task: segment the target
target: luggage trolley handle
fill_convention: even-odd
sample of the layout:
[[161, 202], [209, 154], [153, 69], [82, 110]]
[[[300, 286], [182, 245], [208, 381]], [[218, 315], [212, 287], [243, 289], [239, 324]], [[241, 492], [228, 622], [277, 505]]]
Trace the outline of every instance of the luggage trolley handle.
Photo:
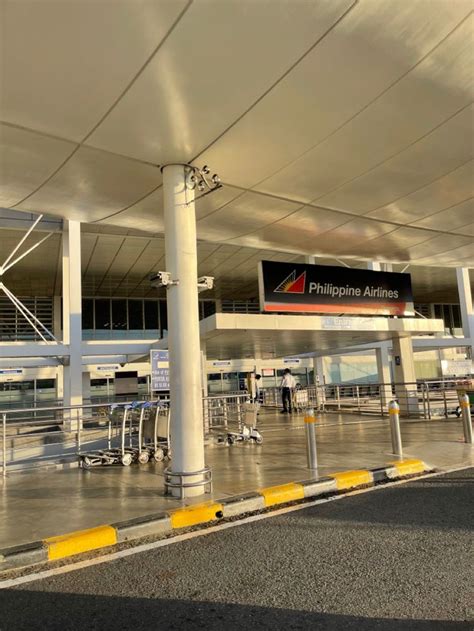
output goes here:
[[145, 416], [147, 410], [152, 407], [151, 402], [147, 401], [141, 403], [140, 408], [139, 428], [138, 439], [138, 444], [139, 454], [141, 454], [143, 450], [144, 443], [143, 436], [143, 427]]
[[132, 448], [132, 430], [133, 418], [132, 414], [134, 410], [138, 407], [139, 403], [137, 402], [133, 402], [124, 406], [124, 412], [122, 422], [121, 448], [122, 455], [124, 455], [126, 450], [125, 445], [125, 438], [127, 426], [127, 420], [129, 423], [129, 447]]

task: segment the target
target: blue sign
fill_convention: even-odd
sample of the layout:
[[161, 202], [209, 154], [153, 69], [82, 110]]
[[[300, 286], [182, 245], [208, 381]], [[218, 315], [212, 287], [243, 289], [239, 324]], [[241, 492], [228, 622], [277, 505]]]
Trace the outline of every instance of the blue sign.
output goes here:
[[170, 387], [169, 382], [169, 354], [168, 350], [150, 350], [151, 376], [151, 391], [169, 391]]

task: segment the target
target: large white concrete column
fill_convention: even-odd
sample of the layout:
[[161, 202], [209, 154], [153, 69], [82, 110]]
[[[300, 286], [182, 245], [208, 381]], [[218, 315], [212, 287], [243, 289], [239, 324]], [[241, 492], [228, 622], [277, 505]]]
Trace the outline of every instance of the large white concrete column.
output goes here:
[[470, 349], [470, 357], [473, 358], [474, 336], [474, 313], [470, 281], [469, 270], [468, 268], [456, 268], [456, 274], [460, 305], [461, 317], [463, 332], [464, 337], [469, 339], [469, 343], [467, 345]]
[[[81, 353], [82, 337], [82, 312], [81, 261], [81, 241], [80, 222], [64, 220], [63, 225], [62, 251], [63, 297], [63, 343], [69, 345], [70, 354], [63, 369], [63, 398], [65, 406], [82, 405], [82, 357]], [[73, 423], [70, 429], [76, 429]]]
[[385, 411], [392, 397], [391, 381], [392, 381], [391, 375], [388, 345], [385, 344], [375, 349], [376, 361], [377, 366], [378, 382], [385, 385], [380, 386], [380, 392], [381, 402]]
[[202, 494], [205, 490], [203, 470], [205, 466], [202, 405], [201, 396], [201, 360], [198, 309], [196, 225], [194, 198], [194, 191], [186, 187], [186, 166], [173, 164], [163, 168], [166, 269], [176, 283], [167, 287], [168, 339], [170, 361], [171, 439], [172, 460], [169, 468], [172, 484], [179, 484], [181, 479], [171, 474], [187, 474], [182, 480], [197, 486], [171, 489], [173, 495], [188, 497]]
[[398, 336], [392, 340], [392, 349], [393, 367], [396, 395], [399, 401], [400, 411], [405, 414], [419, 412], [418, 397], [416, 390], [416, 378], [413, 349], [411, 336], [404, 337]]

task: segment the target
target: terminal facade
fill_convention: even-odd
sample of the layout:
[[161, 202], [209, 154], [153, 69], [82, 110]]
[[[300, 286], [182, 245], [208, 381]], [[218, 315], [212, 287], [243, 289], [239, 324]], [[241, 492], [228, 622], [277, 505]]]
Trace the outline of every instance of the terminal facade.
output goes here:
[[[145, 388], [149, 351], [169, 349], [172, 443], [171, 481], [193, 496], [204, 489], [202, 396], [218, 382], [236, 389], [238, 372], [272, 370], [274, 379], [289, 360], [302, 381], [351, 381], [365, 378], [395, 384], [410, 408], [409, 386], [419, 378], [448, 375], [458, 357], [470, 374], [474, 326], [469, 269], [474, 266], [473, 227], [473, 145], [472, 6], [468, 0], [438, 3], [436, 12], [424, 2], [401, 3], [342, 0], [321, 3], [285, 2], [234, 2], [175, 2], [73, 3], [8, 2], [3, 9], [2, 74], [0, 229], [2, 311], [0, 353], [3, 394], [16, 383], [53, 385], [57, 399], [80, 409], [100, 381], [115, 395], [121, 372], [135, 372]], [[298, 265], [326, 265], [349, 277], [355, 270], [412, 275], [414, 311], [370, 312], [359, 302], [299, 313], [263, 296], [257, 265], [264, 261], [294, 264], [295, 280], [286, 273], [270, 291], [303, 296]], [[366, 298], [396, 299], [394, 295], [375, 288]], [[331, 277], [321, 285], [320, 299], [334, 284]]]

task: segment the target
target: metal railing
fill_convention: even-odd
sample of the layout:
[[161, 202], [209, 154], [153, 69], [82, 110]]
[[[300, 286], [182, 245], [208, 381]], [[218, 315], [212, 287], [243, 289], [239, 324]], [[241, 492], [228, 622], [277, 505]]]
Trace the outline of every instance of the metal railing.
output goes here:
[[238, 427], [243, 423], [244, 405], [249, 399], [248, 393], [243, 391], [238, 392], [230, 393], [223, 395], [210, 395], [203, 398], [203, 418], [205, 435], [209, 435], [213, 430], [231, 427]]
[[[452, 380], [436, 380], [405, 383], [336, 384], [314, 385], [295, 390], [292, 397], [293, 405], [296, 410], [308, 407], [313, 407], [323, 412], [353, 412], [361, 414], [374, 414], [382, 416], [386, 415], [388, 402], [392, 399], [396, 399], [399, 403], [402, 415], [427, 419], [442, 417], [446, 418], [459, 413], [458, 390], [467, 383], [465, 379]], [[263, 405], [270, 407], [281, 407], [281, 388], [267, 388], [262, 390], [263, 396]]]
[[[32, 468], [53, 463], [70, 463], [78, 460], [78, 455], [83, 449], [98, 450], [110, 444], [111, 439], [116, 439], [117, 427], [110, 422], [112, 407], [130, 405], [139, 399], [130, 400], [85, 403], [77, 406], [66, 406], [58, 405], [11, 408], [0, 409], [1, 461], [1, 470], [4, 477], [8, 469], [12, 471]], [[241, 426], [244, 418], [244, 403], [248, 401], [248, 394], [243, 391], [224, 395], [214, 395], [203, 397], [203, 428], [205, 436], [209, 436], [216, 429]], [[153, 401], [170, 402], [166, 394], [160, 397], [153, 397]]]

